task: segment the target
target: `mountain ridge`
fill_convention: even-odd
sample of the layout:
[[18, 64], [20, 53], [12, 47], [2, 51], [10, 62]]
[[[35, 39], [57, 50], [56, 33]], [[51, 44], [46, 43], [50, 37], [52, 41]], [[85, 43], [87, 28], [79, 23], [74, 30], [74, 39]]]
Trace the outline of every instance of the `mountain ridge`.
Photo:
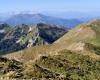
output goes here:
[[[59, 51], [66, 49], [69, 50], [76, 52], [80, 54], [80, 53], [84, 55], [88, 55], [92, 57], [93, 58], [98, 58], [99, 60], [100, 56], [94, 52], [95, 50], [92, 52], [90, 50], [87, 50], [86, 45], [87, 47], [89, 43], [90, 46], [92, 44], [94, 47], [91, 47], [98, 50], [99, 53], [99, 48], [96, 47], [98, 45], [100, 46], [98, 43], [100, 42], [99, 36], [100, 36], [99, 34], [98, 37], [94, 29], [92, 29], [91, 24], [95, 25], [96, 24], [92, 24], [96, 22], [92, 21], [94, 22], [90, 24], [91, 23], [88, 23], [83, 25], [83, 24], [71, 30], [67, 33], [64, 35], [59, 39], [52, 44], [50, 45], [37, 46], [32, 48], [23, 50], [18, 52], [18, 53], [16, 52], [11, 54], [14, 56], [14, 54], [16, 55], [20, 54], [23, 55], [23, 58], [33, 59], [34, 61], [34, 58], [32, 57], [37, 56], [34, 54], [38, 54], [37, 57], [40, 53], [40, 55], [45, 55], [43, 54], [48, 55], [50, 54], [51, 55], [55, 54], [53, 55], [57, 55]], [[32, 53], [34, 55], [28, 58], [29, 53], [27, 56], [28, 51], [29, 52], [31, 56]], [[98, 27], [100, 26], [98, 25], [97, 25]], [[97, 42], [95, 41], [98, 40]], [[25, 53], [27, 54], [22, 54]], [[88, 24], [90, 25], [87, 25]], [[95, 29], [95, 26], [94, 27]], [[92, 53], [92, 56], [91, 54]]]
[[48, 16], [41, 14], [17, 14], [15, 15], [14, 15], [9, 18], [5, 21], [4, 22], [9, 24], [12, 25], [16, 25], [20, 24], [18, 25], [22, 24], [33, 25], [33, 24], [42, 23], [51, 24], [63, 26], [69, 28], [75, 27], [77, 25], [83, 22], [77, 19], [64, 19], [50, 16]]
[[[17, 27], [10, 27], [10, 26], [6, 24], [2, 24], [1, 26], [2, 30], [6, 31], [0, 34], [1, 35], [0, 48], [1, 53], [12, 51], [16, 51], [26, 48], [31, 47], [37, 45], [51, 44], [52, 43], [66, 33], [67, 31], [66, 29], [58, 27], [55, 25], [51, 25], [40, 23], [38, 23], [38, 24], [34, 26], [35, 25], [31, 26], [25, 25], [26, 24], [15, 26]], [[7, 26], [11, 29], [6, 28], [9, 30], [7, 30], [3, 27], [7, 27]], [[20, 47], [17, 47], [18, 46]]]
[[[57, 80], [90, 80], [94, 79], [99, 80], [100, 78], [100, 38], [100, 21], [98, 20], [95, 21], [80, 25], [66, 33], [59, 39], [52, 44], [46, 45], [38, 45], [16, 52], [4, 55], [3, 54], [1, 58], [0, 56], [0, 66], [1, 72], [0, 70], [1, 75], [5, 78], [8, 77], [9, 79], [17, 79], [15, 78], [22, 79], [29, 79], [46, 80], [50, 80], [48, 79]], [[45, 27], [44, 26], [45, 30], [47, 29], [46, 25]], [[41, 25], [40, 23], [38, 26]], [[39, 27], [40, 29], [42, 28], [40, 27]], [[29, 31], [31, 30], [30, 28]], [[42, 32], [44, 32], [43, 30]]]

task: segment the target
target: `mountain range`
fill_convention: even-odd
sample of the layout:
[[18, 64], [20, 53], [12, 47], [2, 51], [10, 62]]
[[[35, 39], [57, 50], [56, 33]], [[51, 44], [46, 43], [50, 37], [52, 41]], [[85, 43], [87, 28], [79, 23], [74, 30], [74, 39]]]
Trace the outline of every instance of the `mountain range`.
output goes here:
[[5, 19], [5, 18], [2, 20], [0, 20], [4, 23], [6, 23], [13, 26], [18, 25], [24, 24], [31, 25], [35, 24], [40, 23], [50, 24], [63, 26], [69, 28], [76, 27], [74, 26], [81, 24], [79, 23], [83, 23], [84, 22], [78, 19], [66, 19], [60, 18], [49, 16], [48, 16], [41, 14], [14, 14], [16, 15], [11, 15]]
[[42, 23], [39, 23], [36, 25], [29, 26], [24, 24], [15, 26], [16, 27], [13, 27], [7, 24], [1, 24], [0, 27], [0, 55], [1, 53], [3, 54], [7, 52], [7, 53], [10, 52], [16, 51], [26, 48], [31, 47], [37, 45], [50, 44], [57, 40], [59, 38], [67, 32], [67, 29], [59, 27], [55, 25], [51, 25]]
[[[22, 42], [19, 44], [22, 44], [26, 39], [29, 40], [29, 35], [32, 34], [31, 38], [32, 36], [34, 39], [34, 33], [31, 33], [37, 31], [40, 35], [39, 36], [38, 44], [37, 41], [35, 46], [31, 46], [27, 48], [22, 49], [18, 51], [15, 51], [10, 53], [2, 54], [0, 58], [0, 74], [3, 78], [7, 78], [8, 80], [15, 79], [23, 79], [50, 80], [99, 80], [100, 78], [100, 34], [100, 20], [95, 20], [84, 24], [82, 24], [72, 29], [67, 31], [62, 28], [55, 27], [49, 26], [51, 25], [41, 23], [36, 26], [35, 30], [33, 28], [35, 27], [30, 28], [26, 27], [26, 28], [21, 27], [23, 26], [17, 27], [15, 28], [14, 32], [12, 32], [4, 38], [3, 39], [14, 37], [14, 36], [18, 38], [19, 40], [16, 42]], [[41, 44], [44, 40], [47, 43], [45, 44]], [[5, 30], [11, 31], [7, 29], [7, 26], [6, 24]], [[23, 40], [20, 36], [19, 38], [20, 35], [23, 36]], [[53, 42], [51, 40], [50, 42], [48, 41], [53, 39]], [[1, 31], [2, 33], [5, 31]], [[8, 48], [11, 46], [12, 46], [11, 44]], [[46, 44], [49, 43], [50, 43], [51, 44]], [[26, 26], [25, 24], [24, 27]], [[17, 34], [20, 33], [19, 35]], [[17, 28], [17, 32], [16, 30]], [[28, 29], [28, 33], [27, 31]], [[45, 33], [45, 37], [44, 35]], [[49, 39], [48, 37], [49, 35]]]

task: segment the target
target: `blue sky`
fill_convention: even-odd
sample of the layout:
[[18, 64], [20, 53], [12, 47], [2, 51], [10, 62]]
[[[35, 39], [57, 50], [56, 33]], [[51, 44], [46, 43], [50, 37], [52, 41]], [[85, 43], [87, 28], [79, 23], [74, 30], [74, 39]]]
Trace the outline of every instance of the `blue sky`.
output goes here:
[[54, 13], [59, 12], [66, 12], [70, 11], [83, 12], [96, 12], [100, 11], [100, 0], [0, 0], [0, 13], [9, 12], [15, 12], [28, 11], [41, 12], [45, 11], [43, 12], [56, 12]]

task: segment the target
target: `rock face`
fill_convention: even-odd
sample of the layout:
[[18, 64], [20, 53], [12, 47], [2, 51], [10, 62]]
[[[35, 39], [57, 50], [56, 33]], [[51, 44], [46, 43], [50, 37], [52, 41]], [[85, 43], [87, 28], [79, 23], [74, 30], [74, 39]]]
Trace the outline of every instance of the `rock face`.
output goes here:
[[[19, 58], [24, 60], [28, 60], [35, 59], [37, 56], [38, 58], [38, 55], [42, 54], [46, 54], [46, 55], [50, 54], [51, 55], [58, 54], [58, 52], [65, 49], [77, 52], [81, 52], [81, 54], [87, 55], [93, 58], [98, 58], [98, 59], [100, 58], [99, 53], [100, 55], [99, 51], [100, 53], [100, 20], [95, 20], [97, 21], [88, 22], [90, 23], [83, 24], [71, 30], [60, 38], [56, 40], [56, 41], [53, 39], [56, 39], [58, 34], [54, 35], [56, 36], [51, 36], [52, 33], [52, 35], [55, 33], [53, 33], [55, 30], [55, 28], [53, 28], [49, 29], [46, 24], [45, 26], [44, 24], [44, 27], [39, 27], [43, 25], [41, 24], [36, 25], [38, 26], [38, 29], [40, 33], [40, 34], [44, 34], [39, 36], [41, 36], [40, 39], [36, 40], [36, 41], [41, 40], [41, 43], [44, 44], [52, 43], [53, 42], [51, 40], [54, 40], [53, 44], [49, 45], [42, 46], [38, 46], [23, 50], [20, 53], [20, 51], [6, 56], [11, 56], [11, 58], [15, 57], [17, 56], [18, 58], [19, 60]], [[35, 39], [32, 40], [31, 38], [29, 42], [29, 48], [32, 45]], [[62, 32], [60, 31], [56, 29], [57, 33]], [[35, 42], [38, 43], [34, 45], [39, 45], [40, 43]], [[18, 56], [17, 55], [21, 54], [22, 55]], [[43, 39], [42, 41], [41, 38]], [[43, 41], [46, 41], [46, 43], [45, 42]], [[44, 36], [45, 35], [47, 36]], [[30, 56], [31, 55], [33, 56]]]
[[[36, 28], [35, 29], [36, 33], [34, 33], [35, 37], [29, 37], [29, 33], [28, 35], [28, 38], [23, 39], [23, 38], [18, 40], [17, 42], [19, 43], [24, 41], [25, 42], [24, 40], [28, 41], [27, 43], [29, 47], [33, 45], [31, 44], [37, 45], [39, 45], [40, 46], [37, 46], [29, 48], [13, 53], [5, 55], [2, 56], [8, 58], [0, 58], [0, 76], [7, 77], [11, 79], [26, 79], [47, 80], [99, 80], [100, 78], [100, 36], [100, 21], [98, 20], [97, 20], [83, 25], [81, 25], [73, 29], [67, 33], [62, 37], [56, 41], [52, 44], [48, 45], [40, 45], [41, 44], [45, 44], [45, 42], [49, 44], [50, 43], [52, 43], [52, 40], [56, 39], [58, 35], [58, 32], [62, 32], [62, 30], [56, 27], [46, 27], [49, 25], [43, 24], [38, 24]], [[28, 32], [33, 35], [32, 31], [34, 32], [32, 27], [31, 31], [28, 27]], [[50, 37], [46, 37], [43, 35], [46, 35], [46, 36], [48, 35]], [[19, 32], [26, 32], [23, 30]], [[56, 35], [52, 37], [51, 35], [55, 35], [54, 34]], [[16, 59], [17, 60], [12, 60], [12, 59]], [[42, 35], [39, 34], [44, 34]]]
[[0, 25], [0, 31], [1, 29], [0, 36], [0, 52], [3, 53], [15, 51], [16, 51], [29, 47], [27, 48], [38, 45], [50, 44], [52, 43], [63, 35], [67, 32], [64, 28], [60, 28], [55, 25], [56, 26], [52, 25], [49, 25], [41, 23], [38, 24], [34, 26], [29, 26], [24, 24], [16, 26], [17, 27], [13, 27], [13, 28], [6, 24], [4, 24]]
[[[94, 21], [86, 24], [83, 24], [71, 30], [60, 38], [56, 40], [53, 44], [49, 45], [45, 45], [38, 46], [23, 50], [20, 52], [21, 51], [12, 54], [6, 55], [8, 56], [12, 56], [16, 57], [17, 56], [18, 60], [20, 58], [21, 60], [22, 58], [24, 62], [25, 59], [25, 61], [33, 59], [31, 60], [33, 60], [37, 57], [39, 57], [37, 56], [41, 54], [45, 55], [43, 54], [49, 55], [47, 54], [53, 55], [58, 54], [58, 52], [65, 49], [73, 51], [80, 53], [84, 55], [88, 55], [92, 57], [93, 58], [98, 58], [98, 59], [100, 58], [99, 53], [100, 55], [100, 34], [99, 36], [100, 32], [100, 21], [96, 20], [98, 21]], [[46, 39], [44, 35], [41, 36], [40, 34], [41, 38], [43, 38], [46, 42], [47, 40], [47, 43], [44, 44], [47, 44], [49, 42], [50, 44], [51, 42], [51, 40], [55, 39], [54, 35], [52, 38], [51, 36], [50, 29], [48, 32], [48, 28], [44, 27], [45, 29], [42, 28], [42, 30], [40, 26], [39, 28], [40, 25], [43, 26], [40, 24], [38, 24], [39, 29], [41, 34], [44, 34], [50, 36], [49, 39], [47, 36]], [[30, 46], [31, 44], [32, 43], [34, 42], [32, 41], [34, 40], [30, 39]], [[42, 43], [44, 43], [42, 39], [41, 42]], [[57, 32], [57, 30], [56, 28], [54, 31], [54, 33], [56, 29]], [[38, 42], [37, 46], [39, 44]], [[51, 30], [53, 31], [52, 28]], [[56, 36], [59, 34], [55, 35]], [[21, 55], [19, 56], [16, 55]], [[50, 42], [49, 40], [50, 38]]]

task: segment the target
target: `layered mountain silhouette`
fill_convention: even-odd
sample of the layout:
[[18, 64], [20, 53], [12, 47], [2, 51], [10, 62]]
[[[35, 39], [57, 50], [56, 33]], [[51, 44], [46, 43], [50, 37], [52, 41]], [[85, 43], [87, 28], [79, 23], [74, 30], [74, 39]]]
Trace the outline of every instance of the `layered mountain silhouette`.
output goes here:
[[75, 27], [77, 25], [81, 23], [83, 23], [83, 21], [76, 19], [63, 19], [50, 16], [48, 16], [41, 14], [18, 14], [11, 16], [11, 17], [4, 21], [4, 22], [9, 24], [10, 25], [15, 25], [13, 26], [18, 25], [24, 24], [31, 25], [39, 23], [51, 24], [63, 26], [69, 28]]
[[[52, 26], [45, 24], [37, 24], [36, 29], [35, 27], [31, 27], [27, 29], [23, 29], [25, 31], [20, 31], [22, 27], [21, 26], [19, 30], [17, 26], [16, 29], [20, 32], [27, 32], [27, 30], [28, 30], [28, 39], [26, 34], [24, 37], [24, 39], [20, 39], [16, 42], [22, 42], [19, 44], [21, 44], [26, 41], [23, 40], [30, 40], [29, 33], [33, 35], [32, 30], [33, 32], [37, 31], [37, 29], [39, 34], [40, 32], [39, 39], [38, 38], [39, 42], [35, 44], [40, 44], [44, 42], [45, 40], [46, 44], [42, 45], [32, 46], [23, 50], [23, 49], [17, 52], [16, 51], [12, 53], [2, 55], [2, 56], [0, 59], [0, 64], [1, 70], [0, 74], [3, 75], [4, 78], [8, 77], [10, 79], [28, 79], [47, 80], [51, 79], [54, 80], [99, 80], [100, 78], [100, 36], [100, 20], [95, 20], [87, 23], [83, 24], [82, 24], [70, 30], [66, 33], [66, 29], [65, 31], [64, 29]], [[31, 29], [33, 29], [35, 28], [35, 30], [34, 31]], [[18, 37], [19, 35], [15, 36]], [[46, 45], [47, 43], [49, 44], [47, 45]], [[11, 34], [12, 35], [15, 33]], [[30, 42], [32, 41], [31, 39]]]

